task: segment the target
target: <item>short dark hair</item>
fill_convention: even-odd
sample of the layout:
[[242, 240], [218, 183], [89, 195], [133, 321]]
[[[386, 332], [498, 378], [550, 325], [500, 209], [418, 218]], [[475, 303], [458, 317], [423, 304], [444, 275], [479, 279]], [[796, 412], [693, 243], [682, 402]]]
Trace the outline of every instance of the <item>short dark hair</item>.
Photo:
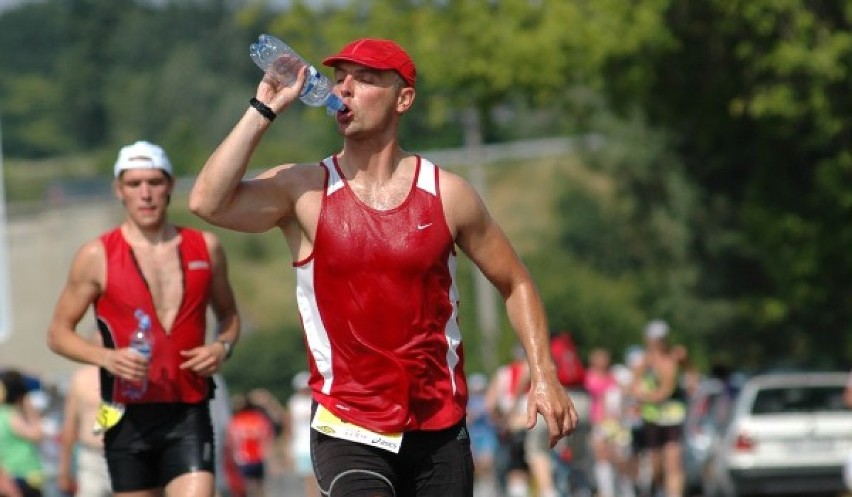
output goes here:
[[4, 400], [5, 404], [14, 404], [21, 400], [28, 392], [27, 385], [23, 375], [19, 372], [15, 370], [8, 370], [0, 374], [0, 379], [6, 392]]

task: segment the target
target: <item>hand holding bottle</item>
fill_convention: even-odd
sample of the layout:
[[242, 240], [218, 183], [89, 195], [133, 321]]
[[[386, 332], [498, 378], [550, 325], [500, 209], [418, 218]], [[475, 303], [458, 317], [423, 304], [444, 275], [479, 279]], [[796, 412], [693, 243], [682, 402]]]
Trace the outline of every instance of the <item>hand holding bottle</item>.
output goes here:
[[278, 80], [269, 74], [265, 74], [263, 78], [258, 85], [255, 96], [258, 100], [267, 104], [276, 114], [280, 114], [299, 98], [300, 90], [300, 85], [303, 85], [306, 78], [306, 68], [302, 68], [297, 73], [296, 78], [292, 84], [288, 86], [283, 84]]
[[[347, 109], [341, 98], [332, 92], [333, 83], [313, 66], [309, 64], [288, 45], [274, 36], [261, 34], [257, 42], [250, 45], [250, 57], [265, 73], [270, 78], [276, 80], [286, 87], [294, 86], [300, 89], [299, 97], [306, 105], [318, 107], [325, 106], [330, 116]], [[296, 77], [305, 72], [305, 80], [300, 84]]]
[[142, 380], [145, 376], [147, 371], [148, 359], [143, 357], [130, 347], [120, 349], [108, 350], [106, 358], [102, 367], [115, 377], [123, 380], [138, 381]]

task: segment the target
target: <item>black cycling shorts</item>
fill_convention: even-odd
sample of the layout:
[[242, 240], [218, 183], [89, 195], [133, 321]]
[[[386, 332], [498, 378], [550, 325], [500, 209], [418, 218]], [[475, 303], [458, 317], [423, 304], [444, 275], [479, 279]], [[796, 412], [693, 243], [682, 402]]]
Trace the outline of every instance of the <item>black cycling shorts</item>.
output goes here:
[[507, 452], [507, 471], [528, 471], [526, 444], [526, 440], [528, 432], [525, 430], [514, 430], [506, 433], [503, 442]]
[[461, 422], [446, 430], [408, 432], [404, 434], [402, 445], [398, 454], [370, 446], [331, 437], [311, 429], [311, 451], [316, 477], [324, 495], [331, 497], [399, 497], [416, 495], [420, 497], [473, 497], [473, 462], [470, 445], [470, 439], [465, 423]]
[[652, 423], [646, 423], [644, 429], [644, 440], [647, 448], [652, 449], [659, 449], [671, 443], [677, 443], [682, 441], [683, 437], [683, 424], [673, 425], [659, 425]]
[[633, 454], [638, 454], [645, 450], [648, 445], [646, 441], [646, 429], [643, 423], [642, 425], [631, 427], [630, 431], [631, 433], [631, 450]]
[[215, 451], [212, 425], [208, 402], [195, 404], [161, 403], [128, 405], [122, 419], [105, 433], [105, 455], [114, 492], [126, 492], [163, 487], [175, 478], [187, 473], [200, 471], [214, 473]]

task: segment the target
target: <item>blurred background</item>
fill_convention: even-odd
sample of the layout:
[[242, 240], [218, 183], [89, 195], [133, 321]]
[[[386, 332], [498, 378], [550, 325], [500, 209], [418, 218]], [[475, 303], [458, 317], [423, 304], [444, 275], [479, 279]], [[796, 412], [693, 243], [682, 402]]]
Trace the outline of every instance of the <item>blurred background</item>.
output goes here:
[[[584, 355], [593, 345], [620, 352], [640, 339], [644, 323], [657, 317], [671, 324], [672, 340], [688, 348], [692, 364], [705, 371], [718, 364], [737, 370], [848, 368], [852, 345], [852, 101], [852, 3], [831, 1], [663, 0], [484, 0], [238, 1], [45, 0], [0, 2], [0, 139], [5, 199], [0, 257], [0, 367], [16, 367], [44, 378], [60, 379], [76, 366], [49, 353], [43, 339], [75, 248], [121, 220], [122, 210], [110, 193], [111, 169], [119, 147], [141, 138], [159, 143], [168, 151], [180, 180], [171, 213], [173, 222], [214, 230], [224, 242], [246, 330], [224, 373], [233, 392], [262, 385], [282, 399], [291, 394], [289, 379], [306, 365], [289, 257], [280, 234], [245, 235], [212, 228], [188, 213], [185, 196], [196, 172], [245, 109], [262, 74], [248, 57], [248, 46], [263, 32], [280, 37], [325, 72], [320, 60], [357, 36], [395, 38], [413, 56], [418, 68], [417, 101], [403, 122], [401, 145], [471, 179], [511, 238], [540, 285], [552, 330], [569, 330]], [[489, 373], [510, 357], [514, 337], [495, 294], [485, 288], [465, 260], [459, 266], [467, 369]], [[273, 126], [251, 163], [258, 170], [286, 161], [318, 161], [341, 146], [334, 125], [323, 110], [297, 104]]]

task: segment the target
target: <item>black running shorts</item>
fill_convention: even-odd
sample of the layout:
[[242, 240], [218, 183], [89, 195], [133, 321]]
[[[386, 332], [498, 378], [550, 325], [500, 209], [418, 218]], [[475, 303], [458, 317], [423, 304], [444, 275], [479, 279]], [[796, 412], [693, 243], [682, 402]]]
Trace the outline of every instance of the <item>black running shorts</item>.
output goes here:
[[465, 423], [461, 422], [446, 430], [407, 432], [403, 437], [402, 445], [398, 454], [370, 446], [331, 437], [311, 429], [311, 451], [316, 476], [323, 493], [329, 497], [374, 497], [378, 496], [397, 497], [409, 496], [426, 497], [473, 497], [473, 463], [470, 445], [470, 439]]
[[650, 449], [659, 449], [670, 443], [678, 443], [682, 441], [683, 437], [683, 424], [671, 425], [659, 425], [652, 423], [646, 423], [644, 429], [644, 434], [646, 447]]
[[119, 423], [105, 432], [105, 451], [113, 492], [126, 492], [163, 487], [176, 477], [187, 473], [201, 471], [214, 473], [214, 438], [208, 402], [195, 404], [163, 403], [129, 405]]

